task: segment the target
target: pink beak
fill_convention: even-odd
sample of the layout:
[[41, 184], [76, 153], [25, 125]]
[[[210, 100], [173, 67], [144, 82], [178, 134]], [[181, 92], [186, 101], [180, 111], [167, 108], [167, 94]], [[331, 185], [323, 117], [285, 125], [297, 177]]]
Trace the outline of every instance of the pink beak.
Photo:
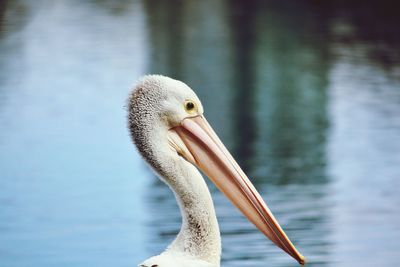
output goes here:
[[296, 249], [284, 232], [256, 189], [225, 147], [206, 120], [201, 114], [199, 116], [187, 118], [182, 121], [180, 126], [175, 127], [170, 130], [172, 145], [185, 159], [194, 164], [206, 174], [210, 179], [243, 214], [266, 236], [279, 247], [303, 265], [305, 264], [305, 259]]

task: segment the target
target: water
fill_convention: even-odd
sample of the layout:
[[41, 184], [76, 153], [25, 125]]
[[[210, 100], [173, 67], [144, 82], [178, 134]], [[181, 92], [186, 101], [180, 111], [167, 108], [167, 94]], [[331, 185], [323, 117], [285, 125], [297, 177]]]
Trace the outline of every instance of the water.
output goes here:
[[[142, 260], [163, 250], [180, 228], [180, 216], [172, 193], [151, 173], [135, 151], [126, 128], [125, 100], [132, 82], [145, 73], [161, 73], [183, 80], [196, 90], [205, 107], [207, 118], [263, 196], [287, 233], [312, 266], [396, 266], [400, 245], [400, 108], [400, 40], [398, 8], [386, 3], [364, 5], [357, 1], [326, 1], [317, 5], [311, 1], [171, 1], [150, 0], [144, 1], [34, 1], [14, 0], [0, 2], [0, 266], [135, 266]], [[222, 266], [297, 266], [296, 262], [274, 246], [236, 211], [226, 199], [210, 184], [221, 227], [223, 244]]]

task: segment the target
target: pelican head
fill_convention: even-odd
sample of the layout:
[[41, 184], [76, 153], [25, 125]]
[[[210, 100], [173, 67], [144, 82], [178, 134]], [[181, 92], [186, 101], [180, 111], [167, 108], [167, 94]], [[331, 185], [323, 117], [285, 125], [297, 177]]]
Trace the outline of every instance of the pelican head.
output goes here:
[[203, 115], [204, 111], [201, 102], [192, 89], [182, 82], [160, 75], [149, 75], [142, 78], [135, 87], [129, 99], [129, 126], [133, 140], [142, 156], [155, 171], [158, 175], [174, 192], [180, 207], [182, 216], [182, 227], [177, 237], [164, 253], [158, 256], [152, 257], [140, 265], [150, 267], [155, 264], [159, 267], [180, 266], [219, 266], [220, 256], [220, 234], [211, 197], [204, 181], [196, 167], [200, 169], [253, 224], [266, 236], [279, 247], [295, 259], [301, 264], [305, 262], [304, 258], [296, 249], [286, 235], [255, 188], [220, 140]]

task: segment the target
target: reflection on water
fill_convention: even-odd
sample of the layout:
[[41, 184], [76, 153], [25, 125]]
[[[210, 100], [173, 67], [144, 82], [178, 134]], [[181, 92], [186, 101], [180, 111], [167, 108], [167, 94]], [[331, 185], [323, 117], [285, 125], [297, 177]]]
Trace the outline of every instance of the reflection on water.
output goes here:
[[[400, 244], [400, 197], [398, 193], [400, 169], [400, 42], [398, 10], [388, 1], [366, 5], [358, 1], [326, 1], [317, 5], [312, 1], [184, 1], [180, 0], [114, 1], [97, 0], [84, 3], [72, 0], [32, 2], [20, 0], [0, 3], [0, 218], [0, 266], [111, 266], [134, 266], [140, 261], [163, 250], [179, 231], [181, 219], [173, 194], [148, 171], [131, 145], [125, 125], [124, 102], [131, 82], [144, 73], [160, 73], [184, 80], [195, 89], [204, 104], [207, 118], [255, 184], [292, 240], [309, 261], [309, 266], [395, 266]], [[220, 192], [210, 183], [221, 228], [223, 245], [222, 266], [296, 266], [295, 262], [274, 246], [236, 211]]]

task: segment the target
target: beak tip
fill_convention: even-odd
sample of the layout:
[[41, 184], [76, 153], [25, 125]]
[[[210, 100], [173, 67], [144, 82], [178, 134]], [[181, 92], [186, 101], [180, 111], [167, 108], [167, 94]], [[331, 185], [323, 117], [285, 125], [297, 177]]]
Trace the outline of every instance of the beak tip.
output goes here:
[[299, 257], [298, 261], [301, 265], [305, 265], [306, 261], [305, 257], [303, 255], [299, 255]]

